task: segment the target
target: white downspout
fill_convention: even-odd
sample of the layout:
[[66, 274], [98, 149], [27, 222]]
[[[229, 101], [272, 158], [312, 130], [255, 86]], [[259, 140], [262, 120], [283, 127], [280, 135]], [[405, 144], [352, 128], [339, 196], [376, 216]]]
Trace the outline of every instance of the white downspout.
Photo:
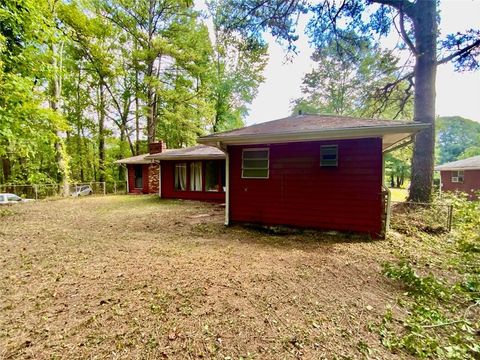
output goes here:
[[126, 189], [127, 194], [131, 193], [129, 191], [129, 170], [127, 165], [125, 165], [126, 173]]
[[229, 213], [230, 193], [230, 187], [229, 160], [229, 154], [227, 150], [225, 150], [226, 160], [225, 168], [226, 174], [226, 183], [225, 204], [225, 225], [228, 226], [229, 224]]
[[388, 231], [389, 231], [390, 227], [391, 209], [391, 192], [387, 186], [385, 184], [385, 155], [382, 151], [382, 187], [387, 193], [386, 215], [385, 226], [385, 236]]

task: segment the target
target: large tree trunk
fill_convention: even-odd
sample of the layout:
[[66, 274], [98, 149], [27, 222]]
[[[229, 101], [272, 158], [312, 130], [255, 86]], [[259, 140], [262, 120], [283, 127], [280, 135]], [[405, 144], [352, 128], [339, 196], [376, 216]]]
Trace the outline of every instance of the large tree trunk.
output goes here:
[[105, 182], [105, 128], [104, 130], [105, 122], [105, 91], [104, 86], [102, 81], [99, 86], [99, 96], [98, 119], [98, 129], [99, 135], [98, 133], [99, 139], [98, 145], [99, 157], [99, 176], [98, 180], [101, 182]]
[[425, 123], [430, 124], [430, 128], [421, 131], [416, 137], [413, 154], [412, 165], [412, 173], [409, 200], [421, 202], [429, 202], [431, 199], [433, 176], [434, 156], [434, 138], [435, 106], [436, 58], [437, 25], [436, 20], [437, 13], [436, 4], [436, 0], [424, 0], [416, 2], [414, 23], [417, 53], [414, 72], [415, 84], [414, 113], [414, 120]]

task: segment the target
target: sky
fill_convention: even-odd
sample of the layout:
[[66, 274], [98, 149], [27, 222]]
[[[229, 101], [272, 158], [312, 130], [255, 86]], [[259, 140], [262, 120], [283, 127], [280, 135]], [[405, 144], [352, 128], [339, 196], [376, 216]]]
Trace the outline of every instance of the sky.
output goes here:
[[[257, 96], [250, 106], [250, 112], [246, 119], [247, 125], [282, 118], [291, 114], [291, 101], [301, 96], [301, 84], [303, 76], [311, 70], [313, 65], [310, 59], [312, 51], [309, 45], [307, 36], [302, 33], [306, 20], [298, 28], [299, 39], [296, 43], [298, 54], [290, 61], [286, 61], [286, 50], [270, 36], [265, 36], [269, 46], [269, 61], [264, 72], [265, 82], [260, 85]], [[444, 64], [437, 68], [436, 99], [436, 114], [442, 116], [459, 115], [480, 122], [480, 71], [460, 73], [454, 72], [452, 64]], [[440, 0], [440, 12], [441, 16], [440, 31], [445, 34], [466, 30], [472, 28], [480, 29], [480, 0]]]

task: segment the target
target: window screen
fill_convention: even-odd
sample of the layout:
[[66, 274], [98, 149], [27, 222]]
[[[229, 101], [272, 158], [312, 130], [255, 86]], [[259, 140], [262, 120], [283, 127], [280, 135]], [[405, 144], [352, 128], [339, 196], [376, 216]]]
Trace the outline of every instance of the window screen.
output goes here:
[[269, 178], [269, 149], [244, 149], [242, 155], [242, 178]]
[[220, 183], [219, 179], [220, 169], [219, 163], [220, 162], [212, 160], [214, 161], [206, 161], [205, 164], [205, 190], [208, 191], [220, 191], [219, 184]]
[[323, 167], [337, 167], [338, 165], [338, 146], [336, 145], [323, 145], [325, 146], [321, 146], [320, 157], [321, 157], [320, 162], [320, 166]]

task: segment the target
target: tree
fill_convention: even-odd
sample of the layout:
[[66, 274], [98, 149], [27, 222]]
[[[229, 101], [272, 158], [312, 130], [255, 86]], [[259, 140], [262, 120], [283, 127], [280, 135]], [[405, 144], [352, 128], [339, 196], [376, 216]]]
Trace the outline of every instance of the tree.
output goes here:
[[399, 86], [385, 99], [381, 93], [372, 90], [382, 88], [398, 77], [398, 59], [389, 51], [381, 50], [366, 43], [358, 49], [354, 57], [348, 59], [337, 56], [337, 43], [333, 43], [323, 49], [318, 49], [313, 53], [312, 58], [316, 65], [314, 69], [304, 76], [302, 90], [303, 96], [293, 102], [294, 106], [293, 112], [332, 114], [350, 116], [395, 118], [399, 116], [403, 118], [411, 118], [412, 102], [410, 97], [405, 97], [405, 93], [410, 85], [406, 82], [403, 86]]
[[215, 132], [228, 130], [244, 126], [243, 119], [248, 113], [248, 106], [256, 96], [259, 85], [264, 81], [263, 72], [268, 60], [267, 56], [268, 46], [262, 42], [243, 37], [238, 33], [228, 30], [221, 26], [219, 9], [213, 3], [209, 3], [209, 9], [213, 24], [213, 41], [212, 78], [212, 100], [214, 108], [213, 131]]
[[451, 117], [441, 117], [436, 120], [436, 132], [438, 151], [438, 163], [441, 164], [457, 160], [466, 153], [470, 154], [474, 152], [473, 148], [479, 144], [480, 134], [480, 124], [468, 119], [457, 116]]
[[[321, 49], [333, 42], [339, 43], [339, 54], [343, 56], [351, 56], [353, 52], [341, 48], [341, 42], [346, 42], [355, 47], [359, 37], [364, 41], [372, 41], [388, 34], [392, 28], [396, 28], [402, 40], [402, 46], [409, 50], [414, 59], [413, 71], [406, 73], [395, 81], [385, 86], [383, 90], [387, 94], [405, 79], [411, 79], [415, 85], [414, 102], [414, 120], [429, 124], [430, 128], [422, 131], [416, 136], [412, 164], [412, 181], [409, 199], [415, 201], [429, 201], [432, 193], [434, 153], [435, 91], [436, 66], [454, 60], [458, 70], [477, 69], [480, 45], [480, 30], [474, 28], [463, 34], [449, 34], [442, 41], [438, 41], [438, 17], [436, 0], [426, 0], [413, 2], [409, 0], [345, 0], [340, 2], [324, 1], [318, 4], [295, 0], [289, 1], [227, 0], [222, 3], [222, 24], [228, 28], [236, 29], [246, 35], [259, 39], [264, 31], [269, 30], [278, 38], [287, 40], [290, 49], [294, 49], [293, 43], [298, 37], [295, 33], [296, 19], [300, 13], [312, 12], [313, 17], [308, 26], [308, 30], [314, 44]], [[444, 55], [441, 59], [437, 59], [437, 46]]]

